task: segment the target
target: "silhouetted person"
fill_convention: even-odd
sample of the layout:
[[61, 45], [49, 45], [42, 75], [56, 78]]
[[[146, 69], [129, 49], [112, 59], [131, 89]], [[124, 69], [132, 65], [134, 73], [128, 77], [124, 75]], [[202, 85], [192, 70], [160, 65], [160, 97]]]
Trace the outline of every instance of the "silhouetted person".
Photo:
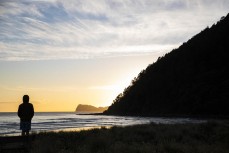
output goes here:
[[29, 102], [29, 97], [28, 95], [24, 95], [23, 98], [23, 103], [19, 105], [18, 111], [18, 115], [20, 119], [20, 128], [22, 131], [22, 136], [28, 136], [29, 134], [30, 129], [31, 131], [31, 121], [34, 115], [34, 109], [32, 104], [30, 103]]

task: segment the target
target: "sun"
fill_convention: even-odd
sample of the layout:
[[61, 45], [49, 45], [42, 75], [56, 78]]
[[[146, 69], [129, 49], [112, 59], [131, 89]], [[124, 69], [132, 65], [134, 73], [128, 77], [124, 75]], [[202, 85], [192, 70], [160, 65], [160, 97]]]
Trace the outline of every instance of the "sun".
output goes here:
[[124, 92], [125, 88], [126, 88], [131, 85], [132, 80], [133, 80], [136, 75], [137, 74], [131, 74], [127, 76], [122, 79], [121, 79], [111, 86], [110, 87], [111, 92], [108, 102], [105, 104], [110, 105], [111, 105], [111, 104], [119, 94]]

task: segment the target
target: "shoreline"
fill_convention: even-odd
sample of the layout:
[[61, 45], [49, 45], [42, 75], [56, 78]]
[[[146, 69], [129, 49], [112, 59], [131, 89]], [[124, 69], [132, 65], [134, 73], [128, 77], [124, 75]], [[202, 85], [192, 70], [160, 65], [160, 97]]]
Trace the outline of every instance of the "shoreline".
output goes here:
[[101, 152], [118, 153], [122, 152], [129, 153], [135, 153], [139, 152], [150, 153], [154, 152], [163, 153], [179, 152], [186, 153], [200, 153], [204, 152], [219, 153], [228, 153], [229, 151], [228, 143], [229, 137], [229, 120], [225, 121], [211, 121], [204, 123], [197, 124], [193, 123], [179, 124], [154, 124], [154, 123], [121, 127], [113, 127], [109, 128], [103, 127], [99, 129], [88, 129], [80, 131], [70, 131], [48, 132], [39, 133], [35, 134], [35, 140], [31, 142], [30, 152], [35, 153], [39, 153], [48, 152], [53, 153], [60, 152], [89, 153], [93, 152], [97, 153]]
[[[225, 119], [213, 119], [213, 118], [205, 120], [204, 119], [196, 118], [198, 119], [193, 118], [177, 117], [150, 117], [149, 118], [153, 118], [153, 120], [148, 122], [148, 123], [141, 123], [122, 125], [100, 125], [81, 127], [73, 127], [57, 128], [42, 130], [37, 130], [32, 127], [32, 129], [30, 132], [30, 134], [36, 134], [44, 132], [73, 132], [87, 130], [96, 129], [100, 129], [104, 127], [107, 128], [111, 128], [115, 126], [117, 127], [121, 127], [138, 125], [151, 124], [149, 123], [155, 124], [166, 124], [164, 125], [171, 124], [188, 124], [190, 123], [197, 124], [214, 121], [228, 121]], [[13, 133], [4, 133], [0, 134], [0, 137], [15, 136], [19, 136], [21, 135], [21, 131], [19, 129], [17, 132]], [[101, 115], [101, 113], [95, 113], [91, 114], [75, 114], [78, 115], [97, 115]], [[106, 115], [102, 114], [102, 116], [114, 116], [112, 115]], [[132, 116], [123, 116], [126, 117], [134, 117]], [[161, 121], [157, 121], [158, 119], [162, 119]], [[148, 117], [141, 117], [144, 118], [148, 118]], [[122, 116], [117, 116], [120, 117]], [[165, 120], [164, 122], [162, 121]], [[177, 123], [176, 120], [178, 121]], [[177, 120], [182, 120], [180, 121]]]
[[168, 115], [122, 115], [101, 113], [84, 113], [80, 114], [75, 114], [78, 115], [93, 115], [97, 116], [95, 115], [110, 116], [117, 116], [121, 117], [119, 116], [128, 117], [143, 117], [160, 118], [172, 118], [170, 119], [179, 118], [184, 118], [198, 120], [223, 120], [221, 121], [225, 120], [229, 120], [229, 116], [224, 116], [220, 115], [222, 116], [210, 115], [170, 115], [172, 114]]
[[[190, 116], [156, 116], [152, 117], [132, 116], [122, 116], [125, 117], [137, 117], [142, 118], [152, 118], [154, 119], [150, 121], [147, 123], [153, 122], [157, 124], [173, 124], [177, 124], [177, 122], [172, 121], [175, 120], [183, 119], [185, 120], [180, 122], [183, 122], [178, 124], [194, 123], [199, 123], [213, 121], [226, 121], [229, 119], [223, 118], [201, 118], [194, 118]], [[114, 126], [129, 126], [127, 125], [123, 125], [119, 124], [121, 125], [95, 125], [83, 127], [78, 126], [76, 127], [70, 127], [60, 128], [56, 127], [45, 130], [39, 129], [35, 129], [32, 125], [32, 129], [30, 133], [33, 133], [48, 132], [71, 131], [77, 131], [88, 130], [96, 128], [100, 129], [103, 127], [108, 127], [110, 128]], [[18, 131], [14, 131], [14, 133], [4, 133], [0, 134], [0, 137], [15, 136], [19, 136], [21, 135], [21, 131], [19, 129]], [[85, 115], [85, 116], [89, 115], [98, 116], [115, 116], [113, 115], [109, 115], [101, 113], [88, 113], [80, 114], [70, 113], [72, 114], [82, 116], [80, 115]], [[161, 121], [157, 122], [158, 118], [160, 118], [163, 120], [165, 120], [165, 122], [163, 123]], [[194, 120], [191, 122], [187, 120], [189, 120]], [[116, 116], [119, 117], [123, 117], [121, 116]], [[139, 123], [142, 124], [146, 124], [144, 123]], [[168, 121], [168, 122], [166, 121], [167, 119]], [[139, 124], [138, 122], [137, 124]], [[153, 121], [154, 120], [156, 121]]]
[[[83, 127], [67, 128], [59, 129], [49, 130], [45, 130], [35, 131], [31, 130], [30, 133], [30, 135], [35, 135], [40, 133], [44, 133], [55, 132], [55, 133], [62, 132], [77, 132], [89, 130], [98, 129], [106, 128], [108, 129], [114, 127], [112, 126], [92, 126], [90, 127]], [[0, 138], [7, 137], [19, 137], [21, 136], [21, 132], [16, 132], [18, 133], [12, 133], [2, 134], [1, 133]]]

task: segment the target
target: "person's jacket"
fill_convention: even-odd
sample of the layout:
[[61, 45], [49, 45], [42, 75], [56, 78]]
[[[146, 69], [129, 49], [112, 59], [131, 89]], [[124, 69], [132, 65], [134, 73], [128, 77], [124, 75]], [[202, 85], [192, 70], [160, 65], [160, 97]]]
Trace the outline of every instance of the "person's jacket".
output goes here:
[[34, 109], [32, 104], [30, 103], [23, 103], [19, 105], [18, 111], [18, 115], [21, 121], [31, 121], [34, 115]]

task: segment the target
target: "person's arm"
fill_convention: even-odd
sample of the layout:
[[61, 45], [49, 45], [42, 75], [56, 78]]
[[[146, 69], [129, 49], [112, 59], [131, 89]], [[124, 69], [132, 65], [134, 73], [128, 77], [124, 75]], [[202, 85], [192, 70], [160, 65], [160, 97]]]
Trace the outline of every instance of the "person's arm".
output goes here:
[[18, 110], [18, 114], [17, 112], [19, 118], [23, 117], [22, 116], [21, 108], [19, 104]]
[[30, 120], [33, 118], [34, 114], [34, 109], [32, 104], [30, 102], [30, 106], [28, 112], [29, 110], [29, 116], [28, 116]]
[[32, 108], [31, 111], [32, 109], [31, 118], [33, 118], [34, 114], [34, 108], [32, 104]]

